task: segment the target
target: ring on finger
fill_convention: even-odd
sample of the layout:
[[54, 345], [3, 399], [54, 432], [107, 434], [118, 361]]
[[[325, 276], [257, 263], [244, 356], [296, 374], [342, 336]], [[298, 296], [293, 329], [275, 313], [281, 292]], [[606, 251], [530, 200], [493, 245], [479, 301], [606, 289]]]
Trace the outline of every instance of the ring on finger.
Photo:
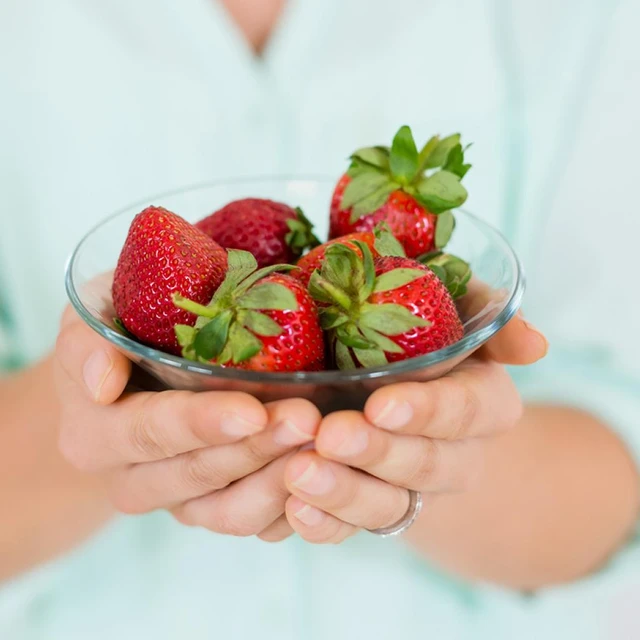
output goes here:
[[390, 537], [400, 535], [408, 530], [414, 523], [421, 512], [423, 503], [422, 496], [420, 492], [409, 489], [409, 506], [404, 516], [397, 522], [389, 526], [375, 529], [367, 530], [371, 533], [381, 537]]

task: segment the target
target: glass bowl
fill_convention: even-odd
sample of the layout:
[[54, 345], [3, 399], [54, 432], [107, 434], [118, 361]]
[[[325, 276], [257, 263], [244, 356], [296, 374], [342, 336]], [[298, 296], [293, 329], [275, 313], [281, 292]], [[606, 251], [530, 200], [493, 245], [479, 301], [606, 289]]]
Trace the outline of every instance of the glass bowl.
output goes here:
[[457, 225], [448, 250], [470, 262], [474, 275], [469, 292], [458, 304], [465, 327], [465, 336], [455, 344], [427, 355], [368, 370], [285, 373], [260, 373], [197, 363], [139, 344], [118, 332], [113, 324], [114, 312], [111, 297], [112, 274], [133, 216], [151, 204], [165, 207], [191, 221], [197, 221], [230, 201], [245, 197], [269, 198], [301, 207], [315, 225], [319, 238], [326, 238], [330, 202], [335, 179], [277, 177], [248, 179], [203, 184], [159, 195], [132, 205], [108, 217], [87, 233], [70, 257], [66, 273], [66, 290], [73, 306], [87, 324], [126, 355], [137, 365], [133, 380], [135, 387], [153, 389], [230, 390], [247, 392], [264, 402], [291, 397], [304, 397], [315, 403], [324, 414], [341, 409], [361, 409], [370, 393], [381, 386], [404, 381], [425, 381], [443, 376], [497, 333], [517, 313], [524, 291], [524, 279], [519, 261], [504, 237], [496, 230], [475, 216], [463, 210], [455, 211]]

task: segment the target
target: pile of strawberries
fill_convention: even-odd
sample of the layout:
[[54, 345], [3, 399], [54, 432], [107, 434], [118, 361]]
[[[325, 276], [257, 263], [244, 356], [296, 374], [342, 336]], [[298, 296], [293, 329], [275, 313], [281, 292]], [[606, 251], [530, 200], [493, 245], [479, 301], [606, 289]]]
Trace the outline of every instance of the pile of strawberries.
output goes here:
[[459, 134], [443, 138], [434, 135], [419, 152], [408, 126], [397, 132], [391, 147], [379, 146], [360, 149], [351, 156], [351, 165], [335, 187], [330, 210], [330, 241], [320, 244], [302, 211], [281, 203], [255, 198], [234, 201], [194, 225], [162, 207], [148, 207], [134, 218], [116, 267], [112, 291], [118, 326], [142, 343], [196, 361], [214, 363], [221, 366], [271, 372], [367, 368], [422, 355], [450, 345], [463, 337], [463, 327], [454, 300], [465, 293], [471, 273], [467, 262], [443, 252], [456, 224], [451, 210], [463, 204], [468, 194], [460, 182], [470, 167], [465, 161]]

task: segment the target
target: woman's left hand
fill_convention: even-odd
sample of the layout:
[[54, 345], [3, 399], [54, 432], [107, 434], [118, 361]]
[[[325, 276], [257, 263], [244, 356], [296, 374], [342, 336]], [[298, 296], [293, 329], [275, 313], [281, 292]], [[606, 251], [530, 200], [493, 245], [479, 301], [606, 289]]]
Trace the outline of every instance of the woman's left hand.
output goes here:
[[367, 401], [364, 412], [348, 411], [334, 413], [324, 419], [316, 436], [315, 451], [302, 451], [291, 458], [286, 467], [285, 480], [291, 495], [286, 504], [287, 518], [293, 529], [307, 541], [317, 543], [338, 543], [360, 530], [393, 526], [404, 517], [409, 507], [409, 489], [421, 491], [428, 511], [430, 494], [464, 491], [471, 487], [482, 470], [484, 454], [491, 441], [514, 426], [521, 416], [522, 407], [519, 395], [511, 379], [499, 361], [522, 364], [533, 362], [543, 356], [547, 348], [545, 339], [521, 319], [516, 317], [480, 354], [467, 360], [443, 378], [423, 383], [401, 383], [379, 389]]

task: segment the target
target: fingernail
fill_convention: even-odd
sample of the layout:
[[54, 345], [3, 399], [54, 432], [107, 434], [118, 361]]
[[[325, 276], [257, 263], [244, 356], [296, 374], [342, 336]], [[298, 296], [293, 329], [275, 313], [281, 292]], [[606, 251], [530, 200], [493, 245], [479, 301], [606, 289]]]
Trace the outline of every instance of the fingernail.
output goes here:
[[360, 428], [356, 433], [352, 434], [339, 445], [336, 452], [339, 456], [350, 457], [358, 455], [365, 451], [369, 443], [369, 436], [366, 430]]
[[255, 434], [263, 429], [263, 425], [257, 424], [247, 420], [240, 416], [234, 413], [223, 413], [220, 418], [220, 430], [227, 435], [234, 437], [243, 437]]
[[113, 368], [113, 362], [107, 351], [102, 350], [92, 353], [85, 363], [83, 369], [83, 374], [84, 382], [95, 400], [99, 399], [101, 390], [104, 383]]
[[277, 425], [274, 431], [273, 438], [276, 443], [283, 446], [299, 445], [312, 440], [313, 436], [300, 430], [291, 420], [284, 420]]
[[305, 505], [298, 511], [293, 514], [299, 520], [308, 526], [317, 526], [322, 522], [324, 515], [322, 511], [316, 508], [309, 505]]
[[307, 468], [292, 484], [306, 492], [313, 495], [320, 495], [328, 493], [335, 485], [336, 480], [334, 475], [330, 468], [326, 465], [319, 467], [316, 462], [312, 462]]
[[378, 427], [385, 429], [393, 430], [401, 428], [407, 425], [413, 417], [413, 409], [408, 402], [399, 403], [392, 398], [373, 420], [373, 424]]
[[541, 332], [533, 325], [522, 317], [522, 322], [527, 329], [537, 335], [539, 339], [543, 341], [545, 345], [545, 351], [548, 350], [549, 344], [547, 339], [545, 335]]

